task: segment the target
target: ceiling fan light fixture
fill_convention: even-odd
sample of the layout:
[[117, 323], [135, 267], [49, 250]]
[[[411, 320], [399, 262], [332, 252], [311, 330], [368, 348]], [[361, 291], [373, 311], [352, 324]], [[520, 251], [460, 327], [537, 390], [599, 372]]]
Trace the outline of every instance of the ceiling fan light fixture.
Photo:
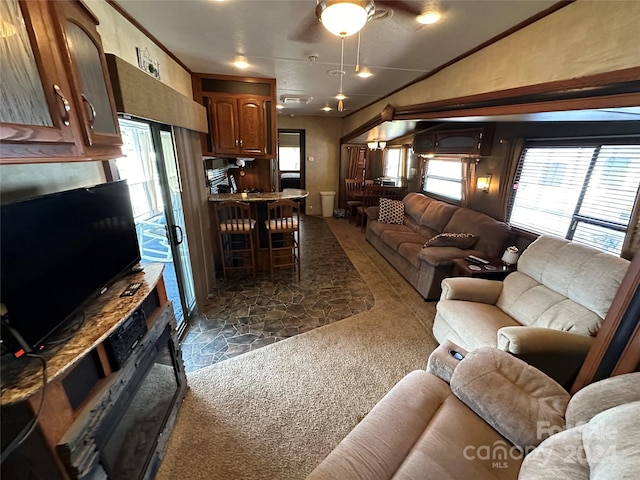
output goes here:
[[423, 13], [416, 18], [419, 23], [426, 25], [437, 23], [441, 18], [442, 16], [439, 12], [435, 11], [431, 11]]
[[373, 13], [375, 8], [372, 1], [320, 1], [317, 7], [316, 11], [320, 20], [326, 29], [331, 33], [338, 36], [349, 36], [354, 34], [363, 28], [369, 18]]

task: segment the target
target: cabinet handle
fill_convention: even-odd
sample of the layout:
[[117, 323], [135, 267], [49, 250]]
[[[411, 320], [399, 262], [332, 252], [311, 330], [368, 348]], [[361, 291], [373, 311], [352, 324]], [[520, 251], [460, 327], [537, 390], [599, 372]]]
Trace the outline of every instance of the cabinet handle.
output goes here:
[[243, 145], [243, 140], [240, 140], [239, 142], [240, 144], [241, 149]]
[[239, 145], [239, 141], [237, 138], [235, 141], [235, 146], [238, 147]]
[[70, 115], [71, 107], [68, 101], [64, 95], [60, 87], [56, 83], [53, 86], [55, 92], [59, 97], [63, 105], [65, 113], [62, 119], [64, 125], [69, 127], [70, 123]]
[[81, 94], [82, 100], [88, 105], [90, 112], [91, 116], [89, 120], [89, 125], [92, 130], [94, 127], [95, 120], [96, 116], [96, 112], [94, 107], [84, 94]]

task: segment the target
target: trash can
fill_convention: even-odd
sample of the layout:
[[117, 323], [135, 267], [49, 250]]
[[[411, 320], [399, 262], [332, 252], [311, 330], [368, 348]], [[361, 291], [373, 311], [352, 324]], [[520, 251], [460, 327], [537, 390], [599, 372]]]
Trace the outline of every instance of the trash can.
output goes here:
[[335, 191], [327, 191], [323, 192], [320, 192], [321, 199], [322, 215], [324, 217], [329, 217], [333, 216], [334, 201], [336, 193]]

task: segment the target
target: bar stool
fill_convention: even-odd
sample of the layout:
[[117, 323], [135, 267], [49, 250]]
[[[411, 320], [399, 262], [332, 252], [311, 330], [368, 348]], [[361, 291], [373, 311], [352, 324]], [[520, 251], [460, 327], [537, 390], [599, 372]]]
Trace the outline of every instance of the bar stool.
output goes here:
[[298, 278], [298, 282], [300, 279], [300, 257], [299, 226], [300, 222], [299, 211], [300, 207], [298, 203], [292, 200], [286, 199], [270, 202], [267, 207], [268, 211], [268, 219], [265, 223], [267, 231], [269, 243], [269, 256], [271, 279], [273, 283], [275, 268], [289, 267], [293, 267], [294, 273], [297, 268]]
[[244, 202], [236, 201], [224, 201], [216, 204], [216, 212], [221, 256], [224, 276], [226, 281], [229, 272], [237, 270], [251, 270], [254, 282], [256, 281], [256, 268], [254, 244], [254, 228], [257, 222], [251, 216], [250, 204]]
[[355, 197], [357, 194], [362, 192], [363, 184], [361, 179], [345, 179], [346, 193], [347, 199], [346, 203], [348, 208], [347, 209], [349, 220], [350, 223], [352, 218], [355, 218], [356, 212], [356, 208], [362, 205], [362, 201], [359, 200]]

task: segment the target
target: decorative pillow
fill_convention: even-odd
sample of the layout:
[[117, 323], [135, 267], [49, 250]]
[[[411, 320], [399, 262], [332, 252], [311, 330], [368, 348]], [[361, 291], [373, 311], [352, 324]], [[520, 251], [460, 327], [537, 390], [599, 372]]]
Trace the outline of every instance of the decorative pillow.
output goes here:
[[428, 240], [423, 246], [423, 248], [430, 247], [456, 247], [462, 249], [467, 249], [472, 247], [478, 239], [475, 235], [467, 233], [442, 233]]
[[404, 203], [399, 200], [394, 200], [381, 197], [380, 200], [380, 206], [378, 218], [379, 222], [391, 224], [398, 224], [402, 225], [404, 221]]

